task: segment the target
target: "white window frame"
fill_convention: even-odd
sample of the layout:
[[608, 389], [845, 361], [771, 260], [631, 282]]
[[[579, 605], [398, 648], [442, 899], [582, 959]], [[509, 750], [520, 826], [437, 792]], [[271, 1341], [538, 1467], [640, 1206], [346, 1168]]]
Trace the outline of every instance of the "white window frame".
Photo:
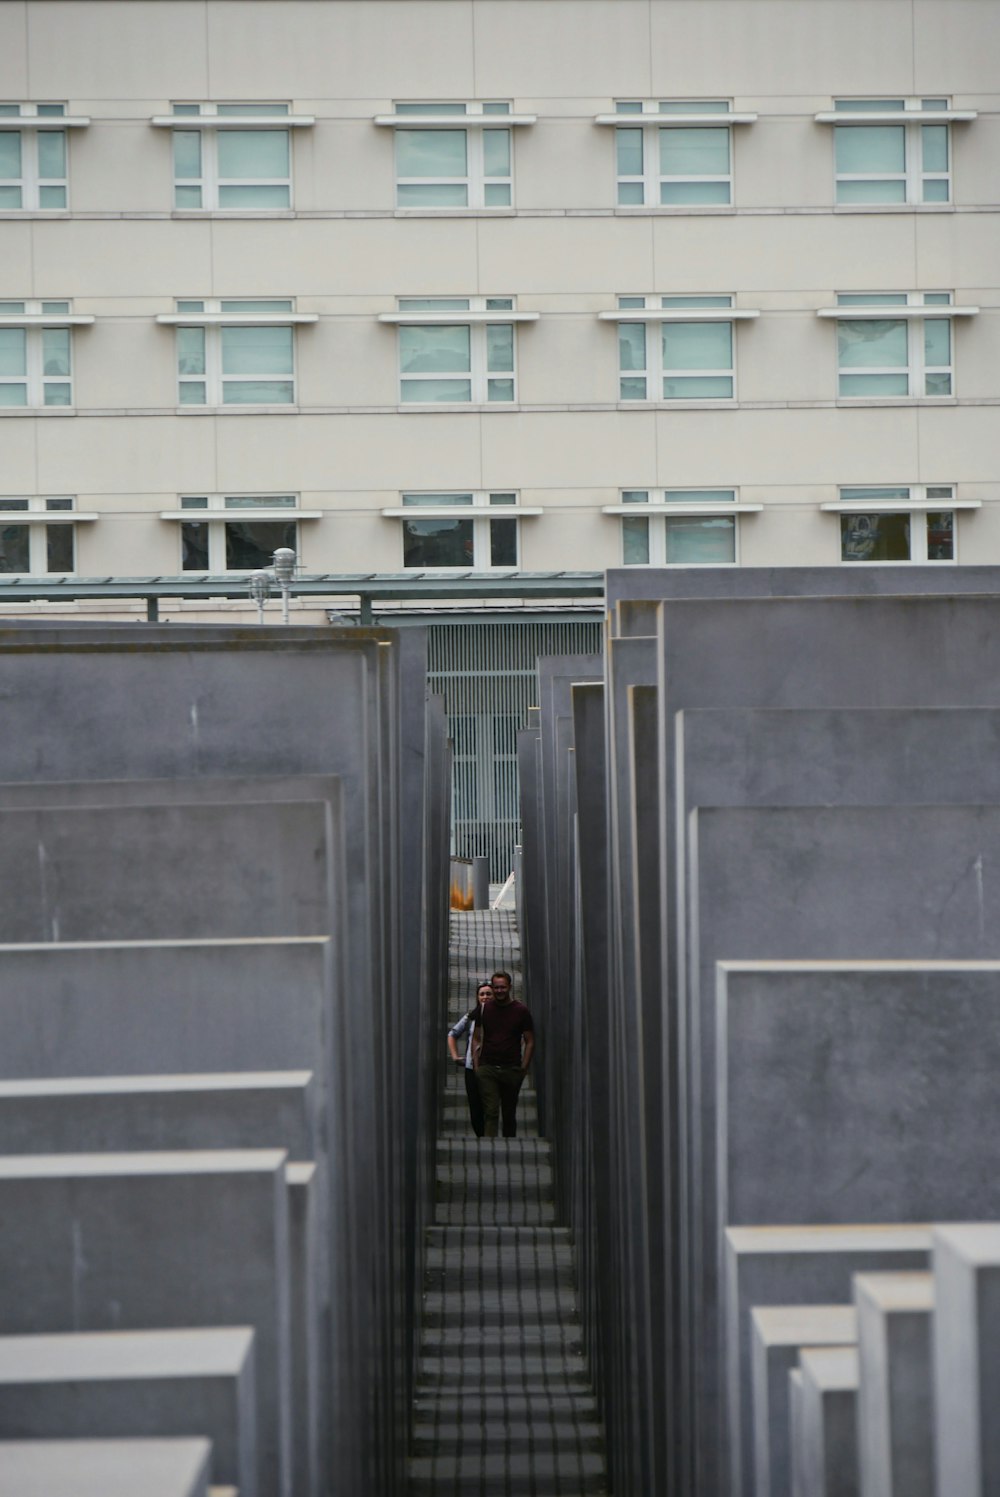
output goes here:
[[[173, 211], [179, 213], [203, 213], [263, 216], [286, 214], [294, 210], [294, 130], [315, 124], [315, 116], [292, 115], [289, 104], [269, 101], [233, 104], [206, 103], [196, 104], [176, 101], [170, 115], [153, 117], [152, 125], [177, 132], [196, 133], [200, 140], [201, 176], [181, 178], [177, 176], [174, 143], [171, 138], [171, 160]], [[253, 131], [281, 131], [287, 134], [288, 176], [224, 178], [219, 174], [219, 133], [228, 130]], [[223, 206], [220, 201], [220, 189], [227, 186], [287, 188], [288, 202], [280, 205], [250, 204]], [[177, 204], [177, 191], [184, 187], [199, 187], [202, 199], [200, 206]]]
[[[383, 509], [383, 517], [402, 520], [471, 519], [473, 536], [473, 561], [471, 566], [408, 567], [405, 558], [405, 530], [401, 526], [401, 541], [403, 548], [402, 568], [407, 571], [440, 573], [445, 576], [466, 572], [490, 572], [494, 574], [511, 574], [519, 571], [521, 546], [520, 519], [540, 515], [543, 510], [522, 507], [516, 491], [508, 489], [461, 491], [444, 489], [431, 491], [408, 490], [401, 493], [401, 506]], [[514, 523], [516, 561], [511, 565], [493, 565], [491, 523], [495, 519]], [[448, 501], [435, 506], [434, 499]]]
[[[981, 500], [958, 498], [955, 485], [911, 484], [907, 485], [857, 485], [841, 487], [837, 501], [822, 503], [821, 511], [835, 513], [838, 517], [839, 561], [844, 565], [872, 565], [906, 567], [916, 565], [951, 566], [959, 561], [958, 511], [981, 508]], [[843, 516], [852, 514], [865, 518], [873, 514], [906, 515], [909, 525], [911, 553], [909, 559], [894, 561], [857, 557], [851, 560], [843, 555]], [[946, 559], [929, 559], [928, 554], [928, 529], [927, 518], [930, 513], [950, 513], [952, 517], [953, 556]], [[868, 497], [854, 498], [860, 488], [868, 489]]]
[[[645, 369], [623, 370], [621, 364], [621, 336], [618, 341], [618, 401], [624, 407], [654, 404], [674, 407], [694, 404], [735, 405], [738, 399], [736, 322], [757, 319], [760, 311], [734, 307], [735, 295], [714, 293], [701, 296], [646, 295], [618, 296], [618, 311], [598, 313], [599, 319], [621, 324], [638, 324], [644, 327]], [[728, 367], [719, 369], [671, 370], [664, 366], [662, 332], [655, 326], [655, 337], [650, 338], [649, 325], [673, 322], [706, 324], [724, 322], [730, 325], [731, 361]], [[667, 397], [664, 393], [664, 379], [673, 375], [679, 378], [702, 379], [729, 378], [733, 392], [726, 396], [703, 394]], [[623, 380], [645, 379], [645, 396], [625, 396], [622, 392]], [[651, 387], [657, 394], [650, 395]]]
[[[815, 115], [817, 122], [833, 124], [833, 155], [835, 203], [839, 208], [922, 207], [944, 207], [952, 202], [953, 141], [951, 123], [976, 119], [976, 111], [953, 110], [946, 97], [835, 99], [835, 109]], [[844, 173], [837, 170], [837, 130], [862, 127], [875, 128], [904, 128], [904, 166], [901, 172]], [[840, 199], [840, 183], [897, 181], [903, 184], [903, 198], [854, 202]], [[940, 126], [946, 130], [947, 166], [946, 171], [924, 170], [924, 141], [921, 131], [924, 126]], [[944, 181], [948, 191], [943, 199], [926, 199], [923, 184], [930, 181]]]
[[[514, 297], [473, 296], [462, 298], [400, 298], [396, 313], [379, 314], [379, 322], [400, 326], [426, 327], [463, 326], [469, 329], [470, 370], [404, 373], [402, 366], [402, 340], [398, 339], [399, 397], [401, 410], [467, 409], [477, 407], [510, 411], [518, 402], [517, 364], [518, 360], [516, 323], [538, 321], [538, 312], [519, 312]], [[440, 401], [422, 401], [407, 399], [404, 392], [409, 383], [436, 379], [469, 381], [470, 400]], [[512, 366], [510, 371], [488, 369], [488, 330], [490, 326], [511, 326]], [[511, 399], [489, 399], [490, 380], [509, 380], [512, 387]]]
[[[182, 373], [180, 366], [181, 356], [179, 330], [176, 353], [178, 390], [178, 411], [203, 410], [207, 408], [223, 409], [227, 411], [273, 409], [285, 411], [296, 408], [297, 400], [297, 353], [294, 329], [297, 324], [316, 324], [319, 315], [296, 312], [295, 298], [202, 298], [198, 299], [178, 299], [174, 313], [157, 315], [156, 323], [177, 328], [200, 328], [204, 338], [204, 373]], [[291, 329], [292, 368], [290, 373], [225, 374], [223, 370], [223, 341], [226, 327], [286, 326]], [[291, 385], [290, 401], [234, 402], [225, 400], [226, 385], [256, 382], [263, 380], [280, 381]], [[205, 401], [181, 401], [184, 386], [205, 385]]]
[[[642, 488], [622, 490], [619, 504], [603, 506], [603, 513], [621, 518], [620, 539], [622, 566], [667, 566], [690, 567], [731, 565], [740, 565], [740, 515], [761, 513], [764, 504], [741, 502], [738, 489], [724, 486], [710, 489], [696, 486], [683, 489], [678, 488], [658, 489]], [[667, 537], [670, 519], [732, 519], [732, 528], [734, 556], [732, 562], [684, 562], [667, 560]], [[648, 561], [635, 562], [625, 559], [626, 522], [638, 519], [646, 523]], [[691, 498], [696, 494], [704, 495], [703, 499]]]
[[[295, 527], [294, 549], [299, 563], [303, 561], [301, 521], [322, 519], [322, 511], [305, 511], [301, 509], [298, 494], [219, 494], [182, 495], [178, 509], [161, 512], [160, 519], [178, 524], [179, 565], [178, 574], [184, 576], [228, 575], [232, 576], [249, 575], [253, 568], [228, 568], [226, 563], [227, 543], [226, 524], [253, 519], [258, 523], [293, 523]], [[185, 523], [207, 524], [209, 566], [205, 569], [185, 568], [183, 564], [183, 527]]]
[[[95, 320], [93, 316], [72, 314], [72, 302], [66, 299], [55, 300], [22, 299], [17, 301], [0, 300], [0, 328], [22, 328], [25, 335], [26, 371], [24, 375], [0, 375], [0, 383], [7, 385], [26, 384], [26, 402], [22, 405], [1, 406], [0, 410], [15, 412], [44, 409], [60, 412], [72, 410], [75, 404], [74, 381], [74, 358], [72, 328], [79, 325], [91, 325]], [[66, 329], [69, 354], [69, 374], [46, 375], [44, 365], [44, 334], [51, 329]], [[47, 403], [45, 398], [48, 388], [57, 385], [69, 385], [69, 403]]]
[[[401, 101], [394, 104], [392, 114], [375, 116], [375, 124], [393, 129], [395, 151], [394, 174], [397, 213], [417, 215], [480, 212], [492, 214], [510, 212], [514, 210], [514, 178], [515, 128], [534, 124], [537, 116], [515, 114], [509, 101]], [[404, 177], [400, 171], [398, 139], [400, 133], [407, 130], [462, 131], [465, 135], [466, 173], [464, 177]], [[466, 193], [466, 204], [408, 204], [400, 201], [400, 188], [404, 186], [455, 186], [463, 183]], [[503, 130], [508, 134], [509, 174], [502, 176], [486, 175], [484, 135], [485, 130]], [[490, 204], [486, 202], [487, 186], [506, 186], [508, 193], [508, 202]]]
[[[21, 173], [20, 177], [0, 179], [0, 187], [20, 189], [22, 201], [18, 207], [0, 205], [0, 214], [30, 213], [35, 214], [64, 213], [69, 211], [69, 181], [70, 129], [84, 128], [91, 123], [88, 117], [67, 115], [65, 104], [55, 103], [7, 104], [0, 104], [0, 132], [20, 135]], [[63, 134], [64, 172], [60, 177], [41, 177], [39, 137], [52, 133]], [[42, 188], [57, 188], [62, 190], [63, 202], [56, 205], [41, 205]]]
[[[733, 125], [754, 123], [757, 114], [735, 114], [730, 100], [671, 101], [618, 100], [613, 115], [596, 117], [599, 124], [613, 123], [615, 127], [615, 188], [616, 204], [619, 209], [653, 208], [679, 211], [732, 209], [734, 196], [733, 167], [734, 144]], [[726, 173], [700, 176], [671, 174], [663, 172], [661, 155], [662, 129], [716, 129], [726, 133], [728, 168]], [[727, 200], [714, 203], [693, 202], [661, 203], [661, 183], [700, 183], [726, 183]], [[619, 132], [623, 129], [641, 129], [643, 166], [642, 174], [621, 174], [618, 170]], [[623, 186], [637, 183], [642, 186], [642, 201], [638, 203], [623, 203], [621, 196]]]
[[[880, 400], [954, 400], [956, 392], [955, 375], [954, 318], [978, 314], [978, 307], [955, 307], [952, 292], [884, 292], [880, 293], [838, 293], [836, 308], [820, 310], [819, 316], [832, 317], [837, 321], [858, 323], [866, 321], [905, 322], [907, 334], [907, 365], [903, 366], [841, 366], [839, 340], [835, 349], [838, 401], [869, 403]], [[903, 375], [907, 377], [906, 394], [851, 394], [841, 391], [841, 379], [853, 375]], [[949, 364], [927, 364], [924, 329], [928, 320], [946, 320], [949, 324]], [[947, 392], [927, 392], [928, 375], [948, 375], [950, 388]], [[890, 296], [906, 300], [888, 301]]]
[[[25, 572], [9, 572], [0, 574], [7, 577], [38, 576], [74, 576], [78, 574], [76, 525], [81, 522], [94, 522], [98, 517], [96, 513], [82, 513], [76, 510], [76, 497], [68, 496], [0, 496], [0, 531], [14, 525], [23, 525], [29, 530], [29, 570]], [[49, 569], [48, 536], [54, 525], [72, 530], [73, 566], [69, 569]]]

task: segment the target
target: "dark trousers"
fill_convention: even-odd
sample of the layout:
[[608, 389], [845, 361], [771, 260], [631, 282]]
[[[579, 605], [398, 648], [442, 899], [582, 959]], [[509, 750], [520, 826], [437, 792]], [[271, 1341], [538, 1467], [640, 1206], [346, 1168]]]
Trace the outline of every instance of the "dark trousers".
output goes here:
[[504, 1137], [516, 1137], [516, 1109], [519, 1090], [525, 1076], [520, 1066], [506, 1066], [487, 1064], [481, 1064], [477, 1072], [485, 1116], [485, 1137], [496, 1137], [499, 1116], [502, 1111], [502, 1129]]
[[477, 1137], [482, 1137], [484, 1132], [484, 1114], [482, 1098], [476, 1073], [472, 1068], [465, 1068], [463, 1072], [468, 1101], [471, 1126]]

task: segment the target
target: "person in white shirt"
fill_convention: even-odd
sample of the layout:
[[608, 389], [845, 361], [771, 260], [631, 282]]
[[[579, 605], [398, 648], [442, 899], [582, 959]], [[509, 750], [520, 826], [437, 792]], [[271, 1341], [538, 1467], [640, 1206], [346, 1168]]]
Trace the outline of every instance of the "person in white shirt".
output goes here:
[[[483, 1005], [493, 999], [493, 988], [489, 982], [481, 982], [477, 987], [475, 1005], [449, 1029], [447, 1040], [449, 1052], [452, 1060], [463, 1069], [472, 1129], [477, 1137], [483, 1137], [485, 1124], [483, 1104], [477, 1077], [475, 1063], [477, 1048], [477, 1027], [481, 1018]], [[459, 1053], [458, 1041], [466, 1037], [464, 1056]]]

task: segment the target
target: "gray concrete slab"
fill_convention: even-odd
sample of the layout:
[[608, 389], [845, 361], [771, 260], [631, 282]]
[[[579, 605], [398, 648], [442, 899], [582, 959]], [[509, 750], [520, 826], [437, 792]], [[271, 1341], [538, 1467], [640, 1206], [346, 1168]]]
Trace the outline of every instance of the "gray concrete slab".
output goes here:
[[289, 1194], [290, 1301], [291, 1332], [291, 1395], [293, 1446], [293, 1491], [297, 1494], [318, 1494], [326, 1490], [325, 1458], [321, 1460], [320, 1435], [320, 1409], [328, 1407], [329, 1391], [321, 1350], [321, 1308], [318, 1295], [320, 1242], [319, 1235], [317, 1166], [310, 1162], [289, 1162], [285, 1168]]
[[954, 1497], [982, 1497], [1000, 1489], [1000, 1431], [996, 1416], [1000, 1391], [1000, 1222], [985, 1219], [935, 1228], [933, 1258], [935, 1310], [933, 1331], [936, 1469], [938, 1493]]
[[858, 1320], [859, 1379], [858, 1414], [859, 1473], [862, 1497], [934, 1497], [934, 1414], [931, 1335], [933, 1311], [933, 1279], [930, 1273], [875, 1273], [855, 1276], [854, 1291]]
[[801, 1350], [800, 1359], [802, 1380], [800, 1429], [803, 1497], [859, 1497], [857, 1434], [858, 1354], [855, 1347], [821, 1347]]
[[789, 1397], [789, 1373], [797, 1364], [802, 1346], [855, 1346], [858, 1338], [857, 1313], [852, 1305], [788, 1304], [756, 1308], [751, 1311], [752, 1415], [755, 1490], [770, 1497], [791, 1497], [791, 1421]]
[[74, 1440], [14, 1441], [5, 1443], [0, 1468], [0, 1497], [119, 1497], [208, 1497], [209, 1441], [201, 1439]]
[[789, 1459], [792, 1497], [802, 1497], [804, 1482], [802, 1446], [802, 1374], [800, 1368], [796, 1367], [789, 1372], [788, 1400], [789, 1404], [789, 1432], [790, 1446]]
[[202, 1436], [212, 1442], [211, 1473], [214, 1480], [236, 1485], [242, 1497], [258, 1497], [253, 1331], [248, 1327], [192, 1330], [124, 1331], [0, 1337], [0, 1443], [0, 1469], [8, 1441]]
[[854, 1225], [735, 1227], [725, 1229], [724, 1302], [726, 1447], [729, 1454], [728, 1491], [735, 1497], [749, 1497], [754, 1488], [751, 1333], [750, 1310], [755, 1306], [851, 1303], [854, 1273], [925, 1270], [930, 1262], [932, 1231], [930, 1225]]
[[141, 1154], [0, 1157], [0, 1322], [10, 1335], [213, 1326], [251, 1325], [255, 1334], [258, 1448], [261, 1492], [289, 1496], [292, 1486], [289, 1214], [283, 1150], [250, 1150]]

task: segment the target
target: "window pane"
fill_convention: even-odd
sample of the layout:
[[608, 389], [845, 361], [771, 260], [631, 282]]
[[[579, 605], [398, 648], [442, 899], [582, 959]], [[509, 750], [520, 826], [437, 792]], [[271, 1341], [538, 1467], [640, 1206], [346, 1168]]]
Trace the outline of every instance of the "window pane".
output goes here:
[[401, 389], [401, 398], [403, 402], [440, 403], [471, 401], [471, 384], [470, 380], [452, 379], [418, 379], [405, 380]]
[[733, 382], [731, 376], [691, 376], [691, 377], [664, 378], [664, 399], [696, 399], [733, 398]]
[[511, 175], [510, 131], [486, 129], [483, 134], [484, 175], [488, 177], [503, 177]]
[[295, 522], [276, 521], [270, 522], [235, 521], [226, 523], [226, 570], [255, 570], [272, 564], [274, 550], [285, 547], [297, 551], [297, 527]]
[[663, 361], [665, 369], [691, 370], [706, 369], [718, 370], [732, 368], [732, 324], [728, 322], [713, 323], [663, 323]]
[[638, 517], [625, 517], [622, 522], [623, 554], [623, 565], [639, 564], [649, 564], [649, 520]]
[[879, 397], [904, 396], [909, 394], [909, 385], [908, 376], [905, 372], [898, 374], [873, 374], [859, 375], [841, 374], [838, 393], [845, 397], [857, 397], [866, 396]]
[[949, 184], [947, 179], [940, 179], [925, 179], [923, 183], [923, 202], [949, 202]]
[[618, 204], [626, 206], [642, 205], [644, 201], [644, 184], [640, 182], [620, 182], [618, 186]]
[[26, 374], [26, 329], [5, 327], [0, 329], [0, 375], [15, 376]]
[[25, 525], [0, 526], [0, 573], [27, 573], [29, 569], [29, 528]]
[[929, 373], [926, 377], [926, 386], [925, 393], [929, 396], [951, 395], [952, 391], [951, 373]]
[[666, 517], [666, 564], [726, 564], [735, 562], [735, 520], [724, 517], [700, 520], [695, 517]]
[[836, 199], [838, 203], [901, 203], [905, 201], [905, 184], [902, 178], [890, 181], [838, 181], [837, 186]]
[[620, 400], [645, 400], [647, 396], [647, 382], [645, 377], [623, 377], [620, 381]]
[[71, 386], [67, 383], [46, 383], [44, 390], [44, 406], [69, 406], [71, 402]]
[[641, 176], [643, 172], [643, 133], [641, 129], [626, 129], [618, 128], [616, 134], [617, 172], [619, 176]]
[[473, 521], [469, 519], [453, 520], [440, 519], [436, 520], [403, 520], [404, 567], [418, 568], [453, 567], [471, 568], [473, 564]]
[[880, 514], [865, 514], [841, 515], [841, 538], [842, 560], [846, 562], [910, 561], [910, 517], [908, 513]]
[[488, 324], [486, 330], [487, 356], [487, 367], [489, 372], [509, 372], [513, 370], [513, 338], [514, 330], [512, 324]]
[[463, 177], [467, 175], [467, 132], [463, 130], [397, 130], [396, 135], [398, 177]]
[[841, 368], [906, 368], [908, 361], [907, 329], [904, 321], [873, 320], [860, 322], [838, 321], [838, 359]]
[[199, 131], [173, 131], [173, 137], [175, 178], [180, 179], [201, 177], [201, 139]]
[[728, 204], [730, 200], [730, 184], [726, 182], [660, 182], [660, 201], [662, 205], [685, 204]]
[[66, 176], [65, 132], [60, 131], [40, 131], [38, 137], [39, 178], [62, 178]]
[[397, 188], [397, 202], [399, 207], [468, 207], [468, 190], [465, 182], [454, 183], [442, 182], [440, 183], [416, 184], [400, 183]]
[[490, 565], [497, 567], [513, 567], [517, 565], [517, 521], [512, 519], [492, 520], [490, 524]]
[[43, 209], [58, 209], [67, 207], [66, 189], [62, 186], [49, 186], [41, 185], [39, 191], [39, 206]]
[[929, 319], [924, 323], [924, 337], [925, 361], [928, 366], [947, 366], [951, 364], [950, 337], [951, 324], [949, 318]]
[[177, 332], [178, 362], [179, 373], [183, 375], [201, 375], [205, 373], [205, 329], [200, 327], [178, 327]]
[[619, 351], [620, 367], [621, 371], [644, 370], [646, 365], [645, 325], [640, 323], [620, 323], [619, 328]]
[[838, 127], [834, 130], [837, 173], [902, 174], [905, 170], [905, 127], [901, 125]]
[[75, 568], [74, 525], [48, 525], [46, 533], [47, 568], [48, 572], [72, 572]]
[[292, 381], [270, 380], [223, 380], [223, 404], [292, 404], [294, 396]]
[[[22, 207], [22, 195], [20, 187], [8, 186], [0, 186], [0, 209], [18, 209]], [[4, 138], [0, 133], [0, 139]]]
[[486, 183], [484, 187], [484, 207], [511, 207], [511, 189], [508, 183]]
[[498, 379], [490, 378], [488, 382], [487, 397], [490, 402], [501, 401], [514, 401], [514, 384], [512, 379]]
[[470, 355], [470, 327], [466, 325], [416, 327], [402, 326], [399, 330], [401, 369], [403, 374], [444, 373], [468, 372], [471, 368]]
[[729, 171], [729, 132], [727, 128], [660, 129], [660, 173], [664, 176], [686, 175], [691, 176], [705, 176], [726, 175]]
[[241, 326], [222, 328], [222, 366], [224, 375], [239, 374], [291, 374], [293, 370], [292, 330], [290, 326]]
[[263, 131], [222, 130], [218, 132], [218, 161], [220, 178], [280, 178], [289, 176], [289, 134], [287, 130]]
[[928, 512], [926, 516], [927, 528], [927, 552], [929, 561], [954, 561], [954, 512]]
[[70, 332], [68, 328], [46, 328], [42, 330], [43, 371], [46, 376], [68, 376], [70, 372]]
[[290, 207], [290, 191], [287, 185], [256, 185], [243, 184], [235, 186], [219, 186], [219, 207], [225, 209], [281, 209]]
[[672, 489], [664, 491], [665, 502], [682, 504], [699, 503], [714, 504], [735, 502], [735, 491], [730, 489], [691, 490]]
[[202, 191], [200, 187], [178, 186], [175, 190], [175, 206], [179, 209], [200, 209], [202, 205]]
[[209, 525], [203, 522], [183, 522], [181, 526], [182, 558], [182, 570], [208, 571], [209, 567], [208, 545], [209, 541]]
[[17, 131], [1, 131], [0, 136], [0, 178], [20, 178], [22, 173], [21, 162], [21, 133]]
[[947, 126], [924, 126], [921, 130], [923, 152], [922, 169], [926, 172], [946, 172], [948, 168], [948, 133]]
[[184, 381], [179, 388], [179, 405], [201, 405], [206, 403], [207, 397], [206, 384], [201, 381]]

